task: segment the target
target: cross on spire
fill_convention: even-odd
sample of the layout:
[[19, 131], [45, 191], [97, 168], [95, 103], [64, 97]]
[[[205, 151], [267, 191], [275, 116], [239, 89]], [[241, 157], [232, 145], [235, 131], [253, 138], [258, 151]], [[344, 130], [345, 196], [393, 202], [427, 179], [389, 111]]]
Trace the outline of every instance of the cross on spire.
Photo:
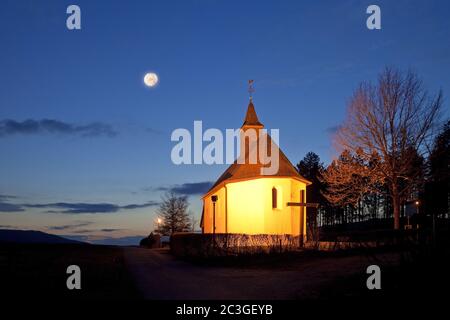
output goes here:
[[248, 80], [248, 90], [250, 101], [252, 101], [252, 95], [255, 91], [254, 86], [253, 88], [253, 84], [254, 80]]

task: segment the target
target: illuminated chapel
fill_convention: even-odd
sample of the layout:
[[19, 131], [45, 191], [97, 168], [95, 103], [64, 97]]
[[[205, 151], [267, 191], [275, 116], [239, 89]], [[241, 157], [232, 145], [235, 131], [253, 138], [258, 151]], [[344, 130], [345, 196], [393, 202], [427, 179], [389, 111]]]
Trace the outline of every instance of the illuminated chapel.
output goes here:
[[[259, 234], [287, 234], [296, 236], [306, 234], [306, 210], [302, 207], [288, 205], [288, 202], [301, 203], [306, 203], [306, 187], [312, 183], [302, 177], [269, 135], [261, 135], [267, 142], [269, 151], [272, 143], [278, 151], [279, 163], [277, 172], [271, 175], [263, 175], [260, 168], [264, 166], [259, 160], [256, 164], [248, 160], [249, 144], [245, 144], [246, 159], [245, 163], [235, 160], [203, 196], [203, 209], [201, 223], [202, 233]], [[250, 100], [242, 127], [240, 139], [247, 142], [246, 137], [241, 135], [253, 128], [257, 132], [264, 128], [263, 124], [259, 121], [251, 98]], [[259, 133], [256, 139], [261, 139]], [[258, 147], [259, 143], [254, 144]]]

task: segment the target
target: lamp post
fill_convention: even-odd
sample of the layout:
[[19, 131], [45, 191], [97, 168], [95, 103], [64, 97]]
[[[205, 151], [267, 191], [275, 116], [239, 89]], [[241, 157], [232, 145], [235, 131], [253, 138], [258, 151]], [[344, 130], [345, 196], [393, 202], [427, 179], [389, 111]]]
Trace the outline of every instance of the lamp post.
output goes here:
[[215, 214], [215, 206], [218, 199], [218, 196], [216, 195], [212, 195], [211, 198], [213, 205], [213, 241], [214, 247], [216, 246], [215, 235], [216, 231]]

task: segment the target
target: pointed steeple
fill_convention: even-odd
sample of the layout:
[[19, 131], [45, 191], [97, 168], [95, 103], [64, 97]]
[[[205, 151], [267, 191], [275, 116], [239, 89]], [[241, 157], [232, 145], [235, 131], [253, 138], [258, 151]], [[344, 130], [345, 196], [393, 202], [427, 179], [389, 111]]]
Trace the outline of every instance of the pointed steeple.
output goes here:
[[255, 90], [253, 86], [254, 80], [248, 80], [248, 84], [249, 102], [246, 115], [242, 128], [247, 127], [256, 127], [263, 128], [263, 124], [259, 122], [258, 117], [257, 117], [253, 103], [253, 93]]
[[246, 126], [252, 126], [263, 127], [263, 124], [259, 122], [253, 103], [251, 98], [250, 100], [243, 125], [243, 127]]

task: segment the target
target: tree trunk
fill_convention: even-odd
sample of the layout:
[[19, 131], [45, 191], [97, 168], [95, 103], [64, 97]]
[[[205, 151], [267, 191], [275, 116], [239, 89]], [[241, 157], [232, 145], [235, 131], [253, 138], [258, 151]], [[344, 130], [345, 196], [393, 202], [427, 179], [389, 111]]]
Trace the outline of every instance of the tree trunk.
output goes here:
[[393, 185], [392, 188], [393, 211], [394, 215], [394, 228], [395, 230], [399, 230], [400, 228], [400, 197], [396, 185]]

